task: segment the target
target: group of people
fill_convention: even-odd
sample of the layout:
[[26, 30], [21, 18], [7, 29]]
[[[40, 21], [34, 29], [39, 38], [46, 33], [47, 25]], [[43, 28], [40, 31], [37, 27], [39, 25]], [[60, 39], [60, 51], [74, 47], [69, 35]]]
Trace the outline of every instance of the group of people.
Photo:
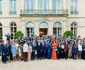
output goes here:
[[20, 38], [20, 36], [18, 40], [12, 40], [8, 39], [11, 37], [7, 38], [7, 42], [5, 44], [3, 40], [0, 44], [0, 49], [1, 47], [0, 51], [2, 54], [2, 61], [3, 63], [7, 63], [7, 61], [9, 62], [18, 60], [19, 61], [25, 60], [23, 61], [27, 62], [28, 61], [38, 59], [36, 60], [49, 59], [54, 59], [52, 60], [61, 59], [85, 59], [85, 39], [81, 39], [80, 35], [78, 38], [74, 37], [70, 37], [58, 36], [44, 36], [40, 37], [39, 36], [35, 36], [31, 37], [28, 37]]

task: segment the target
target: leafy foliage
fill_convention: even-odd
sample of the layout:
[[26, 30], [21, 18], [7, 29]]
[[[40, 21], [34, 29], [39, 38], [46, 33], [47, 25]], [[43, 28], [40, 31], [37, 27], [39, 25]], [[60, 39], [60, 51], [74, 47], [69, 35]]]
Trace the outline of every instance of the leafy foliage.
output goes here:
[[16, 39], [20, 38], [18, 37], [23, 38], [24, 34], [20, 31], [16, 32], [14, 34], [15, 39]]
[[63, 35], [66, 37], [70, 37], [68, 36], [72, 37], [73, 36], [73, 32], [71, 31], [66, 31], [66, 33], [65, 31]]

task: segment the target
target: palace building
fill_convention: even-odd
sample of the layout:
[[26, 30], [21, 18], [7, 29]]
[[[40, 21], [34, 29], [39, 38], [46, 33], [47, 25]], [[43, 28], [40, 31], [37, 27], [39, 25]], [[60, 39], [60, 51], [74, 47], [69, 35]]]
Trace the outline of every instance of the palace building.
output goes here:
[[10, 34], [12, 39], [14, 38], [14, 33], [17, 31], [22, 31], [24, 34], [24, 36], [30, 36], [35, 35], [39, 36], [46, 35], [63, 35], [64, 32], [69, 30], [73, 31], [74, 36], [81, 36], [82, 38], [85, 37], [85, 9], [84, 4], [85, 6], [85, 0], [0, 0], [0, 39], [5, 39], [5, 36], [8, 32]]

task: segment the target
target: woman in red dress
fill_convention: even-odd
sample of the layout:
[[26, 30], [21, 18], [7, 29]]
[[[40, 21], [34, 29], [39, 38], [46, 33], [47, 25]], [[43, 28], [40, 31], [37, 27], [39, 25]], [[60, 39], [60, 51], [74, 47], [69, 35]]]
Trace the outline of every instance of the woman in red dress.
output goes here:
[[55, 51], [58, 45], [55, 40], [54, 40], [52, 44], [52, 59], [55, 60], [57, 59], [57, 55], [56, 51]]

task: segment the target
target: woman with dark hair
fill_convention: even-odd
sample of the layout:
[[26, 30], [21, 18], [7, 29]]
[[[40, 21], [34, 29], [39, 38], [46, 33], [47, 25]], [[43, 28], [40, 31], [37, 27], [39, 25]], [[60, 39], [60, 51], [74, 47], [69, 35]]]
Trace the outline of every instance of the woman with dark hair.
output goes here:
[[7, 58], [10, 63], [11, 58], [11, 54], [12, 54], [11, 50], [11, 46], [10, 42], [7, 42], [6, 46], [7, 48]]
[[31, 59], [32, 47], [29, 42], [28, 45], [28, 61], [32, 60]]
[[58, 45], [55, 40], [53, 40], [52, 47], [52, 59], [55, 60], [57, 59], [57, 56], [56, 49]]
[[65, 59], [69, 58], [68, 57], [68, 43], [65, 43], [64, 51], [65, 53]]
[[32, 46], [32, 60], [35, 60], [35, 55], [37, 48], [36, 41], [34, 39]]

